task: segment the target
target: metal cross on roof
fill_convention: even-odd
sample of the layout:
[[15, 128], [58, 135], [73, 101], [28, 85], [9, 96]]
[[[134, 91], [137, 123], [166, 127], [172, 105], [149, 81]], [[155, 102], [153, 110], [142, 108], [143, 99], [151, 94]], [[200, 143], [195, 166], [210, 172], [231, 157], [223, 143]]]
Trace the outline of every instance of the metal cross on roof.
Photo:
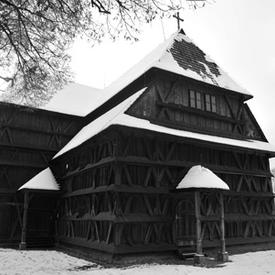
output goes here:
[[179, 12], [178, 12], [174, 15], [172, 16], [177, 19], [177, 27], [179, 31], [180, 29], [180, 22], [183, 22], [185, 20], [181, 18]]

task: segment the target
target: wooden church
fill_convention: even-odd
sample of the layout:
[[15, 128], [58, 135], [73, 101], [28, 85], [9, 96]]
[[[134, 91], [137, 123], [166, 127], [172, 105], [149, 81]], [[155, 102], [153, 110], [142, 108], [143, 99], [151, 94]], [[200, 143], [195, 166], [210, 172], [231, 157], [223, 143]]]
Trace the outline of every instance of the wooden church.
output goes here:
[[[26, 155], [25, 165], [33, 155], [32, 163], [39, 164], [33, 179], [23, 181], [26, 177], [17, 177], [17, 187], [23, 185], [15, 196], [18, 201], [18, 226], [14, 225], [13, 231], [19, 230], [21, 248], [42, 245], [56, 244], [72, 251], [80, 251], [94, 258], [108, 256], [178, 251], [196, 251], [201, 254], [203, 249], [216, 247], [225, 251], [225, 246], [253, 244], [275, 241], [275, 213], [269, 159], [275, 156], [275, 148], [269, 144], [246, 102], [253, 96], [238, 85], [212, 60], [187, 37], [183, 31], [179, 30], [140, 62], [105, 90], [103, 97], [95, 103], [91, 111], [84, 117], [71, 116], [48, 112], [47, 122], [31, 123], [31, 118], [18, 128], [44, 127], [48, 139], [32, 137], [28, 148], [36, 153]], [[8, 155], [8, 149], [14, 153], [9, 162], [16, 162], [16, 148], [8, 134], [6, 143], [11, 143], [2, 150]], [[0, 112], [7, 114], [8, 110], [16, 107], [0, 106]], [[12, 231], [0, 222], [0, 232]], [[6, 129], [6, 122], [2, 119], [1, 128]], [[0, 209], [0, 219], [4, 219], [4, 212]], [[57, 141], [54, 148], [49, 145]], [[5, 199], [11, 204], [17, 202]], [[40, 155], [43, 162], [38, 161]]]

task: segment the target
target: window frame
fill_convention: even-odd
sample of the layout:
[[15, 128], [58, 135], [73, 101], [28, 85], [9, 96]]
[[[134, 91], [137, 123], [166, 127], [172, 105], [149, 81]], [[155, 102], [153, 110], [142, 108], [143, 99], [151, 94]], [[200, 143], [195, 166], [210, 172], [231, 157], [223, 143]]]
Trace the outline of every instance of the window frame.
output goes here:
[[216, 95], [211, 95], [213, 94], [206, 93], [199, 91], [197, 91], [193, 89], [189, 89], [189, 106], [190, 108], [194, 108], [200, 110], [206, 111], [208, 112], [217, 113], [217, 99]]

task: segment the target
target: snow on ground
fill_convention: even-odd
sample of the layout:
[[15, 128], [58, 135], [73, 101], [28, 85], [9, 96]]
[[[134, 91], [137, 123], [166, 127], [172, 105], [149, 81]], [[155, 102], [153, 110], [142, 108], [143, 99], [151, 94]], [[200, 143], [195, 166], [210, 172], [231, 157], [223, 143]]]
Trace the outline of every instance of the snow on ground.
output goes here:
[[210, 265], [207, 267], [200, 267], [189, 264], [183, 265], [178, 260], [176, 264], [147, 264], [131, 266], [121, 268], [111, 267], [103, 267], [94, 263], [73, 257], [67, 255], [61, 252], [55, 251], [38, 250], [22, 251], [10, 249], [0, 249], [0, 274], [3, 275], [7, 274], [12, 275], [18, 274], [23, 275], [38, 274], [67, 274], [71, 275], [75, 274], [82, 275], [90, 274], [109, 275], [121, 275], [129, 274], [133, 275], [146, 274], [151, 275], [155, 274], [160, 275], [176, 274], [181, 275], [233, 275], [246, 274], [252, 275], [275, 274], [275, 250], [260, 251], [230, 256], [230, 262], [224, 264]]

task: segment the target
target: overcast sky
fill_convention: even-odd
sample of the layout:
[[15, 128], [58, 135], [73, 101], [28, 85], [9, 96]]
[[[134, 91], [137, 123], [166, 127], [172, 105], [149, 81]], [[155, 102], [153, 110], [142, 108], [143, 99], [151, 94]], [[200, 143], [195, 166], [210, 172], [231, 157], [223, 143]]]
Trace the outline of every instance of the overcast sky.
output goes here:
[[[275, 17], [275, 0], [270, 0], [217, 0], [201, 9], [193, 10], [186, 10], [180, 13], [185, 21], [181, 25], [187, 35], [234, 79], [243, 87], [253, 94], [254, 98], [248, 101], [248, 103], [269, 141], [275, 145]], [[120, 40], [115, 42], [106, 41], [93, 47], [83, 41], [77, 41], [71, 51], [72, 55], [72, 67], [75, 74], [75, 81], [92, 87], [103, 88], [132, 66], [151, 50], [177, 30], [175, 19], [159, 21], [143, 26], [139, 42], [134, 43]], [[271, 165], [275, 166], [275, 160]]]

